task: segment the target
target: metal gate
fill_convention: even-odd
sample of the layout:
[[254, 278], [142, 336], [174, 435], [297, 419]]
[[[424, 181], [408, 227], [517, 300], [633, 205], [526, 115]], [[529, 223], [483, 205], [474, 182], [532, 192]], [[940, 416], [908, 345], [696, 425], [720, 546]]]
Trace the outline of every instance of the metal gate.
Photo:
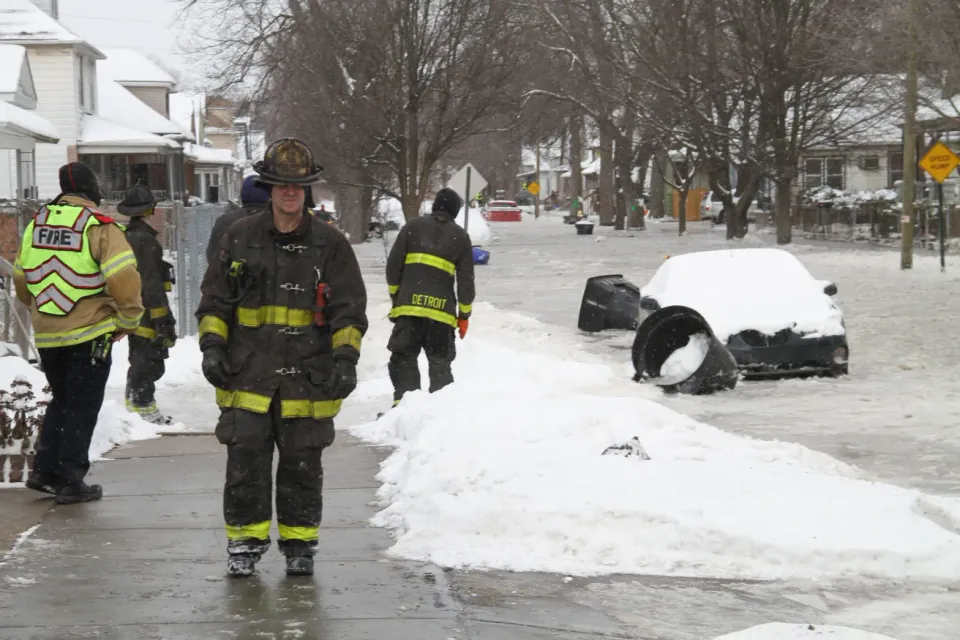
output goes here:
[[179, 338], [198, 333], [197, 321], [194, 315], [201, 298], [201, 285], [207, 266], [206, 251], [215, 221], [221, 215], [230, 210], [229, 205], [212, 204], [193, 207], [185, 207], [177, 202], [167, 220], [167, 247], [171, 247], [169, 258], [173, 260], [176, 269], [175, 302]]

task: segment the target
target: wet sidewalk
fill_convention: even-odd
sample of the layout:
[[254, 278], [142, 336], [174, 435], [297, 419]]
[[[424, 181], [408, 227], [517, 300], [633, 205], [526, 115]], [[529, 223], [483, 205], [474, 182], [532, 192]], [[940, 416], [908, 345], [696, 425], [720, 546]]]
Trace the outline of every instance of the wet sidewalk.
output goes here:
[[258, 566], [259, 575], [245, 580], [225, 579], [225, 536], [222, 525], [221, 492], [225, 458], [223, 448], [210, 436], [176, 436], [135, 443], [108, 454], [115, 460], [95, 465], [89, 480], [103, 485], [106, 496], [101, 502], [50, 508], [37, 529], [0, 565], [0, 638], [12, 640], [65, 640], [78, 638], [192, 640], [201, 638], [375, 640], [462, 640], [468, 637], [460, 622], [460, 608], [450, 599], [444, 572], [433, 567], [387, 560], [382, 552], [391, 544], [387, 531], [366, 525], [376, 509], [370, 505], [378, 485], [374, 479], [382, 453], [339, 432], [335, 445], [325, 453], [324, 522], [314, 578], [288, 578], [275, 542]]

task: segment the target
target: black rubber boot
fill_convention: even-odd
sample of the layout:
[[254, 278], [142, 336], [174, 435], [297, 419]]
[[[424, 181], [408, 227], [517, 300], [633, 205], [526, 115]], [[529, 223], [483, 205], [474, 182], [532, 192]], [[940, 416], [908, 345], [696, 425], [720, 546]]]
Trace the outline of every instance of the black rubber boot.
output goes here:
[[30, 474], [24, 485], [30, 489], [51, 495], [57, 495], [63, 486], [63, 482], [57, 478], [49, 476], [45, 474], [35, 472]]
[[269, 548], [270, 540], [251, 539], [228, 541], [228, 551], [227, 574], [232, 577], [249, 577], [255, 573], [255, 565]]
[[101, 485], [88, 485], [82, 481], [79, 484], [68, 484], [62, 487], [57, 493], [55, 500], [56, 504], [64, 505], [101, 500], [103, 493]]
[[288, 555], [286, 558], [286, 572], [288, 576], [312, 576], [314, 573], [314, 558], [311, 556], [298, 556]]
[[288, 576], [309, 576], [314, 574], [314, 556], [316, 552], [318, 542], [315, 540], [310, 541], [298, 540], [279, 540], [279, 546], [280, 550], [286, 557], [286, 571]]

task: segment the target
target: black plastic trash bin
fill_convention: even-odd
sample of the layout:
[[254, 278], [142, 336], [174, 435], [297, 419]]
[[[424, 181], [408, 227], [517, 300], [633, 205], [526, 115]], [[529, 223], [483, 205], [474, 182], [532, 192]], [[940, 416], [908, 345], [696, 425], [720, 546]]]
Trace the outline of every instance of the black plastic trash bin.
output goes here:
[[[665, 392], [699, 395], [735, 388], [739, 375], [739, 369], [734, 356], [715, 336], [707, 321], [695, 310], [682, 306], [670, 306], [653, 313], [643, 323], [637, 332], [632, 351], [633, 363], [636, 373], [634, 380], [646, 379], [661, 386]], [[697, 370], [686, 379], [672, 384], [662, 380], [659, 383], [661, 367], [676, 350], [687, 345], [692, 337], [698, 334], [704, 334], [708, 337], [709, 345], [705, 358]]]
[[634, 330], [639, 326], [640, 304], [640, 289], [635, 285], [625, 280], [621, 274], [612, 274], [588, 278], [584, 292], [577, 326], [581, 331], [594, 332], [611, 329]]
[[589, 222], [580, 221], [575, 224], [577, 235], [592, 235], [593, 233], [594, 224]]

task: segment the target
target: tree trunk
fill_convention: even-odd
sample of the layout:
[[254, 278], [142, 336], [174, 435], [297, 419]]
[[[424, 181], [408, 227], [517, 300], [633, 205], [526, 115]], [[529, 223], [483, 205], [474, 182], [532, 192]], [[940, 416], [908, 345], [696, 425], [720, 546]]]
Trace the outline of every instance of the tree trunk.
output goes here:
[[669, 157], [664, 149], [658, 149], [654, 155], [654, 170], [651, 177], [651, 198], [652, 216], [657, 219], [661, 219], [666, 217], [666, 201], [667, 188], [662, 171], [670, 165]]
[[374, 209], [376, 205], [373, 195], [373, 189], [370, 187], [365, 187], [362, 189], [361, 200], [362, 222], [362, 229], [361, 240], [351, 239], [354, 243], [359, 243], [365, 241], [367, 231], [370, 227], [370, 223], [375, 215]]
[[[639, 167], [640, 171], [640, 183], [635, 183], [631, 182], [632, 193], [631, 194], [634, 203], [632, 211], [635, 219], [631, 224], [628, 220], [628, 225], [645, 231], [645, 217], [643, 214], [643, 204], [641, 201], [641, 194], [645, 192], [647, 170], [654, 152], [650, 146], [645, 144], [639, 147], [637, 153], [635, 166]], [[655, 180], [652, 175], [651, 181]]]
[[577, 114], [571, 119], [570, 126], [570, 145], [571, 187], [570, 191], [571, 201], [571, 213], [576, 213], [578, 206], [582, 206], [583, 189], [582, 168], [583, 144], [582, 140], [583, 120], [581, 115]]
[[363, 198], [364, 187], [344, 186], [339, 190], [340, 200], [337, 204], [337, 210], [340, 215], [342, 230], [349, 235], [351, 243], [364, 243], [366, 226], [364, 222], [365, 216]]
[[600, 226], [610, 226], [614, 224], [614, 182], [613, 137], [612, 124], [608, 119], [599, 121], [600, 136], [599, 147], [601, 163], [600, 172], [598, 205]]
[[689, 191], [689, 185], [685, 184], [679, 191], [678, 231], [678, 235], [683, 236], [686, 232], [686, 207]]
[[792, 229], [790, 213], [792, 180], [781, 178], [776, 185], [776, 213], [775, 213], [777, 236], [777, 243], [781, 245], [790, 244], [792, 240]]
[[402, 200], [401, 202], [405, 219], [405, 220], [409, 221], [419, 216], [419, 199], [415, 193], [401, 193]]

